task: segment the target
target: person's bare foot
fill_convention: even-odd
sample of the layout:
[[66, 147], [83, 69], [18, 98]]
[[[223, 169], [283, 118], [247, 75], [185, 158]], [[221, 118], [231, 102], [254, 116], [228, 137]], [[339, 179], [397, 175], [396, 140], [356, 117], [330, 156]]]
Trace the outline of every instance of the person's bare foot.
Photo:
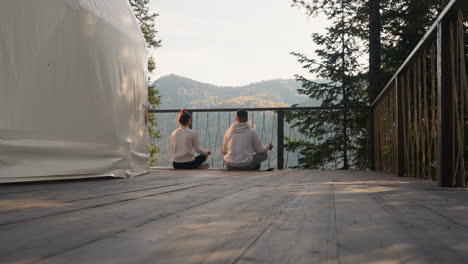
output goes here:
[[209, 168], [209, 164], [208, 163], [204, 163], [202, 164], [197, 168], [202, 169], [208, 169]]

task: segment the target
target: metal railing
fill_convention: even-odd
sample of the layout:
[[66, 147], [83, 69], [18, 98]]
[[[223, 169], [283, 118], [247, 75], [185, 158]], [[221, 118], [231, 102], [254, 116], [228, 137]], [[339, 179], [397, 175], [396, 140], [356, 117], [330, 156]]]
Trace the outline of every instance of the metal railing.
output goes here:
[[466, 166], [466, 145], [467, 127], [468, 94], [466, 64], [467, 49], [466, 28], [468, 1], [463, 0], [452, 0], [443, 11], [433, 25], [373, 103], [373, 119], [372, 134], [373, 148], [372, 163], [377, 170], [390, 172], [397, 175], [428, 179], [438, 181], [440, 185], [450, 187], [454, 186], [465, 187], [467, 183]]
[[[326, 138], [313, 138], [301, 132], [294, 120], [289, 120], [285, 117], [288, 113], [306, 111], [341, 111], [346, 108], [340, 107], [283, 107], [281, 108], [241, 108], [249, 112], [249, 122], [253, 128], [255, 128], [263, 144], [272, 143], [275, 147], [269, 156], [268, 162], [264, 166], [281, 169], [297, 167], [299, 159], [301, 155], [298, 151], [287, 150], [285, 147], [285, 139], [292, 139], [310, 142], [316, 142], [326, 140]], [[213, 155], [209, 157], [208, 161], [212, 167], [222, 168], [224, 165], [222, 161], [221, 148], [225, 132], [235, 120], [236, 112], [240, 108], [224, 108], [220, 109], [186, 109], [192, 116], [192, 121], [191, 128], [198, 132], [201, 147], [211, 150]], [[152, 139], [160, 149], [156, 164], [163, 167], [171, 166], [170, 134], [178, 127], [177, 116], [181, 109], [168, 109], [166, 110], [150, 110], [150, 113], [157, 114], [158, 124], [158, 128], [161, 134], [159, 139]], [[337, 158], [332, 161], [326, 161], [316, 168], [325, 169], [339, 168], [341, 159]], [[350, 107], [346, 111], [364, 111], [369, 117], [370, 113], [370, 108], [366, 107]], [[338, 151], [338, 146], [335, 151]]]

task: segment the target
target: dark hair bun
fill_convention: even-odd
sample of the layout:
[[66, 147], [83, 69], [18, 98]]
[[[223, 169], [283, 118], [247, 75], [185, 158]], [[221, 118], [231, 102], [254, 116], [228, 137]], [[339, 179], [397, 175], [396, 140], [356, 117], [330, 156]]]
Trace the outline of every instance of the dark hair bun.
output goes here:
[[181, 111], [178, 118], [178, 122], [182, 125], [188, 125], [189, 121], [191, 120], [191, 116], [188, 112], [187, 113], [185, 109], [181, 109]]

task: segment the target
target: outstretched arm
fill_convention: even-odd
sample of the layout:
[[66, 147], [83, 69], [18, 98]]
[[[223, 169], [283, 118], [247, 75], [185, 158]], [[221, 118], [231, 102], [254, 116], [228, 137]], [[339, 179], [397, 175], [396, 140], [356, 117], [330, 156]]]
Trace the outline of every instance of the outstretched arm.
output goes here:
[[258, 135], [254, 130], [253, 142], [253, 145], [254, 149], [257, 154], [266, 152], [266, 151], [271, 149], [272, 148], [272, 144], [262, 145]]

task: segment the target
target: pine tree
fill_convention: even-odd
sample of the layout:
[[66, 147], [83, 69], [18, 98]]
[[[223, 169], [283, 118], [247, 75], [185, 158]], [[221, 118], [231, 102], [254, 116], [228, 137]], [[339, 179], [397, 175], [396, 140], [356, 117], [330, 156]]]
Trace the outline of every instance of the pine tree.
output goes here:
[[313, 168], [328, 167], [334, 162], [342, 169], [367, 167], [366, 144], [366, 112], [355, 111], [350, 107], [366, 105], [367, 101], [364, 68], [358, 63], [358, 58], [362, 52], [359, 41], [359, 26], [353, 18], [359, 7], [354, 0], [335, 0], [331, 1], [315, 1], [306, 7], [311, 14], [319, 12], [324, 13], [332, 24], [324, 35], [313, 34], [312, 39], [319, 48], [315, 52], [319, 60], [311, 59], [300, 53], [293, 53], [303, 65], [303, 68], [308, 70], [312, 78], [321, 78], [326, 82], [316, 82], [297, 74], [296, 79], [303, 83], [302, 87], [298, 92], [309, 97], [322, 102], [322, 107], [342, 107], [338, 110], [310, 111], [296, 111], [287, 115], [287, 120], [299, 128], [300, 132], [306, 136], [315, 139], [314, 141], [299, 141], [287, 138], [286, 149], [300, 152], [299, 167], [304, 168]]
[[[299, 60], [312, 74], [330, 81], [330, 83], [314, 83], [301, 76], [296, 78], [304, 83], [303, 88], [300, 92], [316, 99], [324, 99], [323, 106], [337, 105], [346, 107], [346, 92], [351, 89], [347, 94], [352, 93], [354, 83], [361, 86], [356, 88], [356, 100], [348, 99], [348, 103], [355, 103], [360, 104], [365, 102], [366, 92], [371, 102], [375, 98], [394, 73], [407, 57], [430, 26], [440, 10], [445, 1], [433, 0], [357, 0], [353, 1], [303, 0], [292, 0], [294, 5], [304, 7], [309, 15], [324, 14], [333, 21], [333, 26], [329, 28], [327, 34], [336, 33], [347, 27], [348, 32], [340, 32], [349, 39], [353, 39], [354, 43], [360, 42], [362, 48], [346, 49], [349, 55], [348, 61], [355, 62], [363, 54], [369, 53], [369, 64], [362, 68], [355, 64], [351, 63], [349, 68], [366, 69], [353, 74], [354, 78], [346, 75], [347, 70], [342, 70], [344, 78], [342, 83], [329, 76], [336, 76], [337, 70], [329, 67], [335, 63], [335, 69], [338, 62], [330, 59], [339, 55], [330, 56], [334, 50], [337, 54], [340, 50], [340, 46], [329, 44], [335, 40], [314, 35], [314, 43], [324, 46], [315, 52], [322, 60], [318, 63], [300, 54], [295, 53]], [[318, 139], [319, 144], [307, 142], [300, 142], [289, 139], [287, 146], [292, 150], [299, 150], [304, 155], [300, 161], [301, 167], [317, 167], [325, 163], [333, 161], [335, 153], [330, 146], [340, 141], [339, 136], [343, 137], [340, 150], [343, 168], [346, 168], [346, 153], [347, 143], [351, 139], [349, 149], [355, 153], [350, 153], [356, 160], [352, 163], [357, 167], [362, 167], [366, 165], [365, 158], [366, 154], [365, 141], [362, 135], [366, 134], [364, 116], [360, 114], [353, 117], [354, 112], [345, 112], [340, 115], [329, 111], [328, 115], [333, 120], [343, 119], [341, 136], [337, 131], [337, 126], [330, 128], [322, 128], [333, 125], [323, 121], [325, 117], [323, 114], [311, 112], [308, 118], [300, 118], [300, 113], [295, 113], [296, 122], [304, 134]], [[343, 85], [341, 94], [343, 98], [339, 104], [329, 98], [336, 97], [336, 91], [331, 91], [332, 84]], [[345, 23], [340, 26], [337, 19], [341, 5], [345, 6]], [[352, 131], [347, 133], [346, 125], [350, 126], [348, 113], [358, 122], [348, 128]], [[336, 137], [331, 140], [326, 139], [328, 134]]]
[[[448, 1], [442, 0], [356, 0], [354, 3], [356, 9], [353, 15], [356, 23], [355, 35], [360, 37], [367, 49], [369, 58], [368, 73], [368, 91], [370, 102], [375, 99], [383, 87], [417, 44], [426, 31], [430, 27], [441, 8], [446, 5]], [[330, 1], [322, 0], [292, 0], [294, 4], [305, 8], [309, 14], [315, 15], [319, 12], [325, 12], [331, 7]]]
[[[381, 0], [369, 0], [368, 5], [368, 10], [367, 14], [369, 29], [368, 39], [369, 41], [369, 71], [368, 76], [369, 86], [368, 90], [369, 98], [371, 102], [375, 100], [383, 86], [382, 81], [381, 71], [382, 57], [382, 44], [381, 40], [382, 32]], [[359, 15], [360, 13], [356, 14]]]
[[[382, 53], [382, 45], [381, 41], [382, 33], [382, 24], [383, 24], [381, 12], [388, 3], [395, 0], [356, 0], [354, 3], [355, 8], [354, 12], [349, 14], [356, 23], [355, 25], [354, 34], [355, 37], [360, 37], [368, 47], [368, 52], [369, 60], [367, 80], [368, 80], [368, 86], [367, 91], [369, 95], [369, 100], [372, 101], [378, 96], [382, 85], [381, 75]], [[310, 15], [314, 15], [321, 12], [327, 13], [327, 9], [332, 8], [331, 2], [326, 0], [319, 1], [315, 0], [292, 0], [294, 4], [305, 8]]]
[[[151, 0], [129, 0], [147, 44], [149, 50], [157, 48], [161, 46], [161, 41], [157, 39], [156, 35], [157, 33], [155, 22], [158, 14], [151, 12], [148, 5]], [[157, 119], [155, 114], [149, 114], [148, 121], [149, 119], [149, 135], [151, 140], [150, 163], [151, 167], [155, 164], [155, 160], [154, 156], [159, 150], [153, 140], [160, 137], [160, 133], [157, 129]], [[161, 100], [159, 92], [155, 86], [151, 84], [151, 77], [148, 75], [148, 97], [150, 105], [150, 109], [155, 109], [159, 107]], [[156, 64], [154, 59], [151, 55], [148, 60], [148, 72], [151, 73], [156, 69]]]
[[356, 14], [355, 19], [363, 25], [361, 35], [365, 45], [368, 46], [369, 60], [369, 66], [368, 77], [369, 85], [368, 90], [371, 103], [376, 97], [394, 73], [409, 55], [431, 25], [437, 15], [440, 4], [440, 0], [368, 0], [366, 1], [360, 1], [360, 9]]
[[382, 31], [382, 69], [383, 73], [382, 78], [384, 86], [389, 81], [391, 77], [410, 54], [433, 23], [435, 19], [440, 11], [441, 5], [440, 0], [402, 0], [394, 1], [386, 0], [384, 3], [382, 13], [383, 26]]

